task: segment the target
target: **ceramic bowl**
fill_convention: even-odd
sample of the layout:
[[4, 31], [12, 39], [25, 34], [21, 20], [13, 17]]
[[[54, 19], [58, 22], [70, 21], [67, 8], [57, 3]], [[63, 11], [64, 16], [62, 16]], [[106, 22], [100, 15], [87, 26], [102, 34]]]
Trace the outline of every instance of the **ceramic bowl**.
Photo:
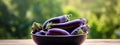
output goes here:
[[87, 35], [85, 34], [81, 35], [71, 35], [73, 36], [65, 35], [55, 35], [57, 36], [49, 35], [47, 36], [43, 35], [39, 36], [33, 35], [32, 36], [33, 41], [38, 45], [81, 45], [85, 40]]

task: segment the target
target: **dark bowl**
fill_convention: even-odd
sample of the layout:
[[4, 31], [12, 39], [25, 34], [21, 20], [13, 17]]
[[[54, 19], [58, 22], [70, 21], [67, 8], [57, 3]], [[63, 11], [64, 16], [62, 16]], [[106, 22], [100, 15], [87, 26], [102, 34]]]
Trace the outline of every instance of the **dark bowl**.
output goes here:
[[85, 41], [86, 37], [86, 35], [76, 35], [70, 36], [64, 35], [50, 36], [51, 35], [47, 36], [40, 36], [32, 35], [32, 38], [37, 45], [80, 45]]

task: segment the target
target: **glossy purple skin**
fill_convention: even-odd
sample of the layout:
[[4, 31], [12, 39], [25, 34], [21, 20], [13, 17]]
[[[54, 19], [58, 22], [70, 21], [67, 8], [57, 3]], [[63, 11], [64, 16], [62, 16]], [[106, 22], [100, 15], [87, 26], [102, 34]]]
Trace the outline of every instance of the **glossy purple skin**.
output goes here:
[[43, 29], [44, 31], [48, 23], [63, 23], [68, 21], [67, 16], [66, 18], [63, 14], [63, 16], [55, 17], [48, 20], [44, 22], [43, 27]]
[[84, 25], [85, 23], [86, 22], [82, 19], [75, 19], [77, 20], [73, 20], [68, 22], [55, 24], [50, 25], [50, 28], [60, 28], [65, 30], [69, 32], [70, 33], [76, 28], [80, 26], [80, 25]]
[[77, 33], [80, 29], [81, 31], [81, 26], [80, 26], [76, 28], [71, 32], [71, 35], [77, 35]]
[[37, 32], [33, 35], [40, 36], [41, 35], [45, 35], [47, 33], [45, 31], [41, 30]]
[[56, 28], [51, 28], [53, 29], [49, 29], [46, 34], [47, 35], [70, 35], [68, 32], [62, 29]]
[[89, 26], [87, 25], [83, 25], [81, 28], [86, 34], [89, 28]]
[[45, 31], [41, 30], [39, 31], [41, 35], [45, 35], [47, 33]]

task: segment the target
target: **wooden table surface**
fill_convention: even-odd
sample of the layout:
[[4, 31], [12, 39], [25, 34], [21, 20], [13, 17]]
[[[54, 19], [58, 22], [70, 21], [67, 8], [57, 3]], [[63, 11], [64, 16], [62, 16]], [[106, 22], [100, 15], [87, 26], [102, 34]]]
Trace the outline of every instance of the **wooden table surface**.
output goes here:
[[[82, 44], [85, 45], [120, 45], [120, 39], [88, 39]], [[35, 45], [35, 44], [32, 39], [17, 39], [13, 40], [0, 40], [0, 45]]]

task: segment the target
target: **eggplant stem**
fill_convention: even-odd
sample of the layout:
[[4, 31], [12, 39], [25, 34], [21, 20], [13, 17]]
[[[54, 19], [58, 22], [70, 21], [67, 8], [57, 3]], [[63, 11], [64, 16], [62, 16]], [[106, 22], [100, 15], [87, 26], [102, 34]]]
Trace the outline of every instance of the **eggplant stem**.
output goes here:
[[54, 23], [51, 22], [47, 24], [45, 29], [48, 29], [52, 27], [50, 26]]
[[41, 25], [39, 23], [35, 22], [34, 22], [32, 26], [34, 28], [37, 30], [39, 30], [40, 27], [41, 29]]
[[65, 15], [66, 19], [67, 17], [66, 21], [70, 21], [70, 16], [71, 18], [72, 14], [68, 15]]

